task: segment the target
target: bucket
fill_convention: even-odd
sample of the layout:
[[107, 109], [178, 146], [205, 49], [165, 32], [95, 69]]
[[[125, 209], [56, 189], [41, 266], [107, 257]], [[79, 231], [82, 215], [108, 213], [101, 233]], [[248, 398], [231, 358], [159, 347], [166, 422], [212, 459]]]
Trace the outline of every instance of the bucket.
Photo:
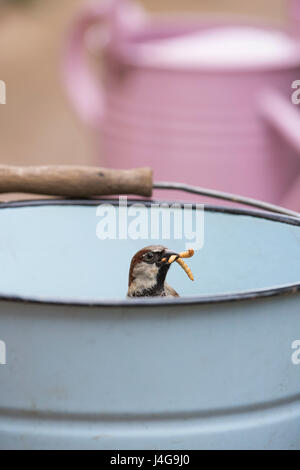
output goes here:
[[[184, 241], [171, 232], [170, 239], [98, 238], [99, 207], [113, 207], [117, 217], [120, 210], [118, 198], [109, 200], [76, 198], [0, 203], [0, 339], [6, 348], [6, 364], [0, 365], [0, 449], [300, 449], [300, 216], [256, 210], [211, 206], [204, 207], [204, 244], [188, 262], [196, 278], [193, 284], [176, 265], [169, 270], [168, 281], [181, 295], [177, 298], [126, 299], [129, 262], [134, 253], [145, 245], [161, 243], [175, 250], [182, 250]], [[47, 181], [46, 193], [65, 192], [75, 196], [78, 185], [69, 186], [55, 167], [56, 187], [48, 169], [36, 171], [11, 170], [10, 179], [6, 176], [6, 190], [18, 187], [37, 190], [36, 181]], [[140, 207], [148, 220], [155, 202], [148, 199]], [[132, 208], [138, 201], [127, 199], [127, 217], [133, 217]], [[118, 179], [124, 193], [124, 178], [129, 181], [129, 173], [120, 173]], [[194, 215], [203, 208], [194, 205], [188, 209]], [[164, 204], [165, 219], [171, 210], [170, 204]], [[103, 182], [104, 169], [98, 169], [98, 177]], [[176, 210], [182, 213], [186, 208], [182, 202]], [[110, 190], [114, 193], [114, 184], [110, 179]], [[80, 171], [71, 170], [74, 178]]]

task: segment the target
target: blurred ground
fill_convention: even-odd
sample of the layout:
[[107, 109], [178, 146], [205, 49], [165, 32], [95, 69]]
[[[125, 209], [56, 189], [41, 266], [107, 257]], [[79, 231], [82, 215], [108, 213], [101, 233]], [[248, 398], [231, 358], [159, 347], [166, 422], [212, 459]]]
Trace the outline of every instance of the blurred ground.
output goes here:
[[[90, 131], [79, 121], [67, 99], [61, 81], [60, 71], [62, 47], [67, 30], [75, 14], [85, 1], [81, 0], [35, 0], [24, 2], [0, 2], [0, 79], [5, 81], [7, 86], [7, 105], [0, 105], [0, 163], [23, 164], [85, 163], [90, 164], [94, 163], [93, 148]], [[226, 0], [142, 0], [141, 3], [150, 11], [186, 10], [211, 12], [215, 11], [251, 15], [284, 21], [286, 6], [284, 0], [247, 0], [242, 1]]]
[[186, 11], [184, 10], [207, 12], [220, 12], [256, 16], [264, 18], [269, 18], [282, 21], [286, 14], [286, 0], [201, 0], [141, 0], [140, 3], [144, 5], [148, 10], [153, 12], [166, 11]]
[[0, 78], [6, 82], [7, 90], [7, 104], [0, 106], [0, 161], [15, 164], [35, 164], [41, 162], [57, 163], [70, 162], [78, 163], [88, 160], [91, 153], [91, 147], [88, 133], [77, 119], [66, 98], [61, 83], [60, 71], [61, 49], [65, 29], [69, 22], [73, 11], [80, 2], [75, 0], [69, 1], [42, 1], [34, 2], [32, 6], [13, 8], [1, 7], [0, 28]]

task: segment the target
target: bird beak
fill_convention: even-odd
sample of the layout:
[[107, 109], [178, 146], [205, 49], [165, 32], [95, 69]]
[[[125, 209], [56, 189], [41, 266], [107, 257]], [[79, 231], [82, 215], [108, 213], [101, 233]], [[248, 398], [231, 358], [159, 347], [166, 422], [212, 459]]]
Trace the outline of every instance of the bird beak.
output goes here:
[[182, 258], [189, 258], [193, 256], [194, 255], [194, 251], [193, 249], [189, 249], [180, 253], [179, 254], [171, 251], [165, 250], [163, 258], [162, 256], [161, 262], [164, 262], [170, 264], [174, 262], [175, 261], [179, 262], [178, 263], [186, 273], [191, 280], [193, 281], [194, 279], [193, 275], [190, 269], [183, 260]]
[[166, 262], [170, 264], [177, 260], [179, 258], [179, 254], [172, 251], [165, 251], [163, 256], [161, 260], [162, 262]]

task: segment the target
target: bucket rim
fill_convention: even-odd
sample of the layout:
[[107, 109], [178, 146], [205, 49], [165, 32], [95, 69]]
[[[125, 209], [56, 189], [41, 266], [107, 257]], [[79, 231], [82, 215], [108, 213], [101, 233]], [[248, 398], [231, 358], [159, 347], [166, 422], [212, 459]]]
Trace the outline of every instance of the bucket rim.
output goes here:
[[[190, 297], [164, 298], [140, 298], [130, 299], [126, 298], [122, 299], [96, 299], [93, 301], [74, 299], [70, 299], [8, 295], [0, 293], [0, 301], [5, 301], [23, 303], [78, 307], [110, 307], [114, 308], [119, 307], [137, 308], [157, 306], [162, 307], [186, 305], [196, 305], [215, 304], [258, 299], [291, 294], [296, 294], [300, 292], [300, 282], [294, 283], [284, 284], [267, 288], [254, 289], [235, 292], [222, 293], [217, 295], [202, 295]], [[61, 206], [95, 206], [104, 203], [115, 205], [120, 201], [116, 198], [95, 198], [73, 199], [51, 198], [53, 199], [37, 199], [17, 200], [0, 202], [0, 209], [31, 207], [48, 206], [54, 205]], [[215, 205], [209, 204], [204, 205], [205, 211], [211, 212], [253, 217], [291, 225], [300, 226], [300, 219], [291, 216], [257, 210]], [[197, 205], [203, 204], [189, 201], [171, 201], [156, 199], [146, 199], [128, 198], [126, 202], [130, 205], [139, 202], [150, 208], [151, 204], [166, 203], [171, 204], [176, 202], [178, 205], [190, 204], [192, 210], [195, 210]]]

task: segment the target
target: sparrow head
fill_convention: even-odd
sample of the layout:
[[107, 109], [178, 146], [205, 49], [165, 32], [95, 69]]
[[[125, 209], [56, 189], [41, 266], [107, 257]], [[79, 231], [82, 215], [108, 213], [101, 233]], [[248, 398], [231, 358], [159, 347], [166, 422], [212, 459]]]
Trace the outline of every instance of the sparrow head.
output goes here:
[[134, 255], [131, 261], [129, 276], [129, 281], [128, 296], [132, 297], [147, 296], [157, 296], [164, 295], [165, 281], [166, 276], [171, 264], [169, 260], [171, 256], [173, 261], [179, 258], [179, 254], [169, 250], [165, 247], [160, 245], [154, 245], [143, 248]]

